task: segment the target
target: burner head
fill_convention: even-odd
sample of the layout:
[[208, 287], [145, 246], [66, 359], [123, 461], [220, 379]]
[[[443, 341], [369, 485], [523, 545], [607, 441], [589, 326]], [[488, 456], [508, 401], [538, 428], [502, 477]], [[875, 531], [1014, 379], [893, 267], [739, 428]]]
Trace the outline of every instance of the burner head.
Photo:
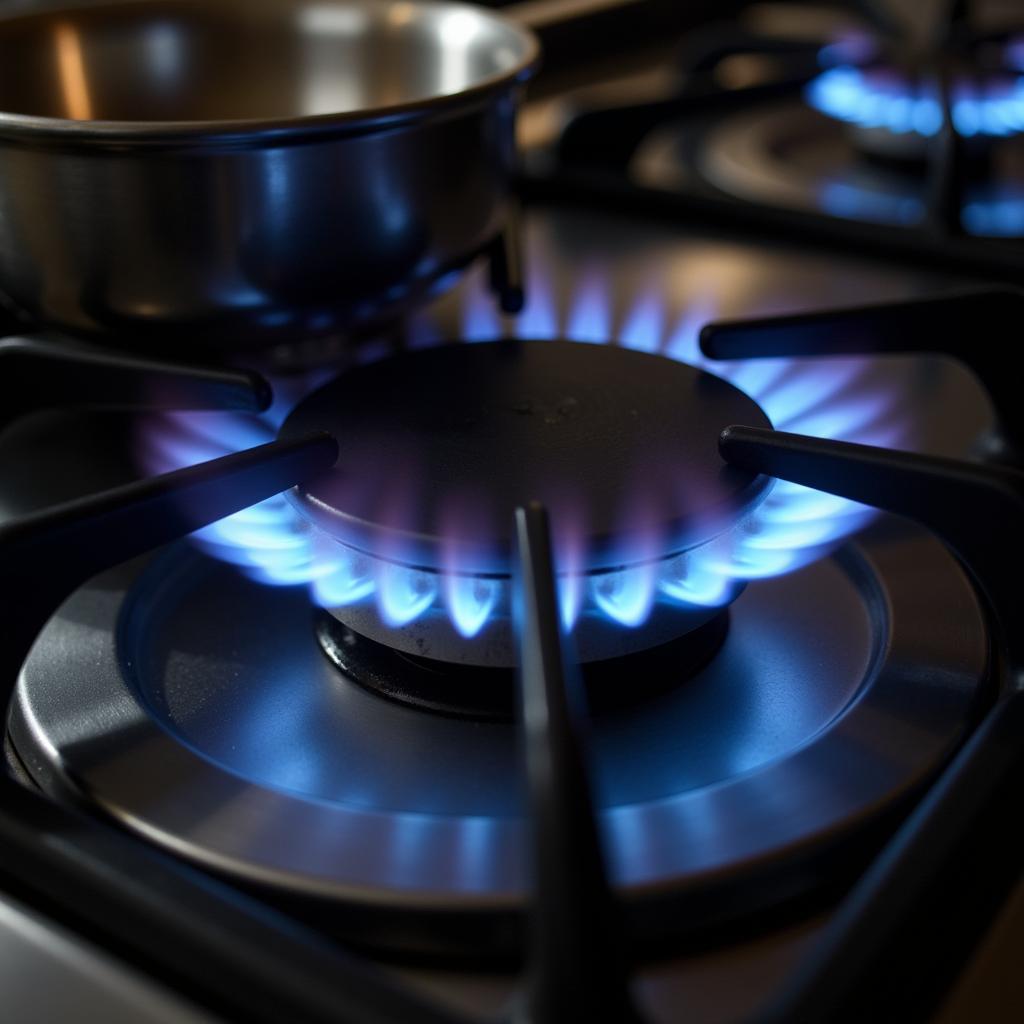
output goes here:
[[[514, 567], [513, 512], [530, 501], [542, 501], [551, 511], [559, 571], [569, 591], [584, 583], [600, 596], [601, 580], [629, 567], [660, 564], [729, 530], [766, 492], [767, 480], [726, 467], [717, 450], [718, 433], [731, 423], [771, 425], [755, 402], [727, 382], [687, 365], [628, 349], [555, 341], [504, 341], [473, 345], [452, 345], [400, 356], [348, 372], [301, 402], [282, 427], [283, 437], [324, 429], [337, 438], [342, 452], [335, 469], [291, 493], [293, 504], [318, 528], [326, 544], [394, 570], [393, 588], [373, 605], [344, 596], [330, 609], [337, 618], [364, 636], [422, 656], [481, 664], [514, 663], [507, 608], [492, 617], [505, 620], [505, 629], [460, 629], [459, 594], [464, 594], [462, 620], [474, 619], [471, 608], [488, 606], [487, 620], [507, 589]], [[644, 629], [613, 630], [580, 611], [576, 638], [581, 660], [616, 656], [664, 642], [707, 621], [716, 608], [672, 609], [643, 615]], [[449, 593], [452, 617], [420, 614], [439, 592]]]

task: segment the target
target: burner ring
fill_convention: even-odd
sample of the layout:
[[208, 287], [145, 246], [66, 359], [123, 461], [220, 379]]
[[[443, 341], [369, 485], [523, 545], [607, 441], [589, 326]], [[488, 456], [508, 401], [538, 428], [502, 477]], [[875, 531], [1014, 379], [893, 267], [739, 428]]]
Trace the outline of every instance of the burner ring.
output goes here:
[[685, 553], [731, 532], [768, 492], [768, 478], [733, 470], [722, 461], [716, 445], [720, 431], [733, 422], [769, 424], [755, 401], [727, 382], [689, 365], [629, 349], [558, 341], [503, 341], [435, 348], [372, 364], [340, 377], [300, 403], [281, 428], [284, 437], [325, 429], [339, 439], [342, 454], [335, 468], [288, 496], [312, 528], [322, 563], [343, 582], [318, 586], [318, 601], [353, 632], [409, 655], [460, 664], [506, 668], [516, 665], [511, 611], [514, 564], [513, 516], [515, 508], [539, 499], [551, 510], [565, 622], [582, 662], [607, 660], [670, 642], [705, 624], [742, 590], [742, 584], [729, 578], [712, 597], [658, 601], [659, 585], [671, 577], [690, 578]]
[[[328, 612], [319, 613], [315, 628], [318, 641], [329, 661], [346, 676], [367, 689], [399, 703], [446, 715], [479, 720], [510, 721], [515, 718], [517, 705], [517, 669], [509, 667], [482, 668], [408, 655], [392, 647], [358, 635]], [[598, 715], [655, 697], [701, 669], [718, 652], [728, 631], [729, 613], [727, 607], [680, 637], [644, 651], [585, 664], [580, 669], [586, 692], [588, 713]], [[624, 688], [621, 681], [626, 677], [637, 680], [632, 686]]]

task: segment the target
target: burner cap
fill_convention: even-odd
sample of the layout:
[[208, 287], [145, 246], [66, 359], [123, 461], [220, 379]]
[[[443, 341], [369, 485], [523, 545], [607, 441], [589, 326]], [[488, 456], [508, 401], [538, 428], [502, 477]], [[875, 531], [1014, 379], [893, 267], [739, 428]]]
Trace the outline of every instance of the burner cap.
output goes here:
[[657, 356], [616, 347], [560, 341], [505, 341], [447, 346], [401, 355], [345, 373], [300, 403], [282, 427], [283, 437], [324, 429], [337, 438], [342, 453], [335, 468], [291, 493], [300, 511], [338, 541], [377, 557], [428, 570], [486, 574], [509, 573], [515, 507], [536, 500], [549, 506], [557, 537], [569, 529], [585, 549], [586, 571], [668, 556], [710, 539], [756, 502], [766, 486], [765, 479], [727, 467], [717, 451], [718, 433], [730, 423], [770, 426], [760, 407], [738, 389], [706, 372]]

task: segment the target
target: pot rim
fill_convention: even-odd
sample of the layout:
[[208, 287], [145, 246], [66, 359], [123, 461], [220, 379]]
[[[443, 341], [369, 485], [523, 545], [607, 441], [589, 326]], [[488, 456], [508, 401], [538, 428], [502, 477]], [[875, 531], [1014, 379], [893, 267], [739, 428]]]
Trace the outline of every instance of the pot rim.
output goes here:
[[[539, 68], [541, 52], [539, 39], [529, 27], [481, 7], [450, 0], [418, 0], [424, 7], [464, 9], [485, 20], [501, 25], [518, 43], [521, 53], [513, 67], [481, 78], [468, 87], [449, 94], [438, 94], [399, 103], [350, 111], [280, 118], [248, 118], [209, 120], [157, 121], [115, 120], [82, 120], [16, 113], [0, 109], [0, 138], [28, 141], [65, 141], [80, 145], [181, 144], [274, 143], [293, 138], [328, 135], [334, 137], [361, 135], [451, 116], [483, 104], [495, 94], [524, 85]], [[31, 12], [0, 16], [0, 29], [11, 23], [49, 19], [64, 13], [83, 13], [87, 16], [118, 8], [154, 5], [154, 0], [113, 0], [102, 4], [67, 3]], [[173, 0], [176, 5], [204, 7], [206, 0]], [[246, 8], [245, 0], [230, 0], [223, 8]], [[293, 4], [293, 0], [275, 0], [281, 6]]]

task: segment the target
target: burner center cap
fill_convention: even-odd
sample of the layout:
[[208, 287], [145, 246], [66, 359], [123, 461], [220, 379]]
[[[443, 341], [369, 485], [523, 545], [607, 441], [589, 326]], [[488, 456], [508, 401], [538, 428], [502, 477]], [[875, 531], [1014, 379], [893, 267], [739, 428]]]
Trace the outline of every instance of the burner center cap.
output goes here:
[[507, 573], [514, 508], [534, 500], [550, 508], [556, 531], [573, 535], [585, 549], [588, 570], [671, 554], [701, 542], [730, 525], [764, 491], [764, 480], [725, 466], [717, 450], [718, 433], [731, 423], [770, 426], [763, 412], [750, 398], [720, 378], [665, 358], [620, 348], [559, 341], [449, 345], [399, 356], [346, 373], [300, 403], [282, 427], [282, 437], [325, 429], [338, 439], [341, 455], [335, 468], [292, 492], [299, 510], [336, 539], [375, 556], [425, 568]]

